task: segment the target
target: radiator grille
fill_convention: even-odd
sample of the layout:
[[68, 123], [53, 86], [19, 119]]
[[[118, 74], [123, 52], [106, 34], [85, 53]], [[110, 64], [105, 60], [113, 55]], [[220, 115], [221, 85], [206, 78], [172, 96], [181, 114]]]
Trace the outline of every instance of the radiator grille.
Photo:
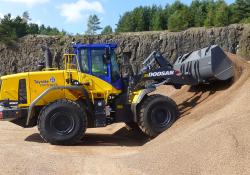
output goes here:
[[19, 80], [18, 93], [18, 103], [21, 104], [26, 104], [27, 102], [27, 94], [26, 83], [26, 79], [21, 79]]

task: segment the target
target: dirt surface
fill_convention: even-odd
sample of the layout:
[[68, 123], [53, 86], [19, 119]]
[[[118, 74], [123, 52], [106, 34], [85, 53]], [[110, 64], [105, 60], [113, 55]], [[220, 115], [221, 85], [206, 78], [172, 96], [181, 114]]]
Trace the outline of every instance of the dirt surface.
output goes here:
[[0, 122], [0, 174], [93, 174], [192, 174], [219, 174], [250, 174], [250, 77], [250, 64], [230, 54], [230, 58], [235, 62], [235, 79], [224, 83], [216, 83], [212, 85], [201, 86], [194, 88], [186, 86], [177, 91], [170, 87], [159, 87], [158, 93], [170, 96], [176, 101], [181, 112], [181, 117], [172, 127], [153, 140], [149, 140], [142, 135], [127, 131], [123, 124], [112, 125], [106, 128], [98, 129], [90, 129], [83, 140], [79, 145], [70, 147], [54, 146], [43, 142], [38, 133], [36, 128], [25, 129], [8, 122]]

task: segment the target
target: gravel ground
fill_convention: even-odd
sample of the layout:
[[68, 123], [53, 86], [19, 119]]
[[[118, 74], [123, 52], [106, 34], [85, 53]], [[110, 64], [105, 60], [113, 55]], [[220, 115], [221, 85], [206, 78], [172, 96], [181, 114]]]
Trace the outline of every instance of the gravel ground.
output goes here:
[[97, 129], [89, 129], [84, 139], [79, 145], [70, 147], [60, 146], [54, 146], [43, 142], [38, 133], [36, 128], [25, 129], [8, 122], [0, 122], [0, 174], [67, 174], [174, 174], [178, 175], [183, 174], [205, 174], [203, 175], [212, 174], [250, 174], [250, 110], [249, 106], [250, 100], [250, 69], [248, 64], [232, 55], [229, 55], [236, 64], [236, 74], [234, 82], [229, 82], [225, 84], [217, 83], [211, 86], [202, 86], [194, 88], [184, 87], [180, 90], [176, 91], [169, 87], [162, 87], [158, 89], [158, 93], [171, 96], [177, 103], [181, 112], [181, 118], [169, 129], [156, 138], [150, 141], [142, 135], [126, 130], [123, 124], [116, 124], [105, 128]]

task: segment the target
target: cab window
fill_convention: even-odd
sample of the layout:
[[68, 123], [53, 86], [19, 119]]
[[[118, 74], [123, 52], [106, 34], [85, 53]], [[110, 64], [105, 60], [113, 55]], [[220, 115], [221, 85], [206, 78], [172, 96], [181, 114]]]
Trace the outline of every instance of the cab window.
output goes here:
[[89, 72], [89, 68], [88, 64], [89, 66], [88, 57], [88, 50], [86, 49], [81, 49], [80, 52], [81, 63], [80, 63], [82, 71], [88, 73]]
[[92, 71], [93, 75], [100, 76], [100, 75], [107, 76], [108, 72], [107, 69], [107, 65], [104, 61], [105, 50], [93, 50], [91, 51], [92, 61]]
[[120, 74], [119, 67], [117, 63], [117, 60], [115, 52], [113, 51], [111, 55], [111, 62], [112, 66], [111, 71], [112, 69], [112, 82], [116, 82], [119, 78], [120, 80]]

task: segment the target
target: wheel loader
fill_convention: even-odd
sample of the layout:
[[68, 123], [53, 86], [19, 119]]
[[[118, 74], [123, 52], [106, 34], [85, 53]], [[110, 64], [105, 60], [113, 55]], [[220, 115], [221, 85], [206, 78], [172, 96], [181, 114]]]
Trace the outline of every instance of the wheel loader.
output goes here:
[[[200, 84], [227, 80], [233, 77], [233, 68], [232, 63], [220, 47], [213, 45], [181, 56], [175, 60], [172, 64], [157, 51], [152, 52], [145, 60], [142, 64], [139, 71], [135, 74], [130, 68], [126, 61], [118, 65], [115, 51], [117, 44], [82, 44], [78, 43], [73, 45], [74, 50], [74, 54], [64, 54], [64, 69], [53, 68], [48, 66], [39, 71], [19, 73], [1, 77], [0, 104], [0, 120], [6, 120], [25, 127], [33, 126], [37, 125], [41, 136], [46, 142], [58, 145], [70, 145], [78, 143], [83, 136], [87, 128], [104, 127], [113, 123], [124, 122], [130, 127], [137, 128], [141, 130], [150, 137], [155, 137], [167, 129], [178, 119], [179, 115], [178, 107], [174, 101], [170, 98], [162, 95], [152, 94], [158, 86], [165, 85], [171, 85], [178, 89], [185, 85], [189, 85], [194, 86]], [[50, 63], [44, 65], [53, 65]]]

